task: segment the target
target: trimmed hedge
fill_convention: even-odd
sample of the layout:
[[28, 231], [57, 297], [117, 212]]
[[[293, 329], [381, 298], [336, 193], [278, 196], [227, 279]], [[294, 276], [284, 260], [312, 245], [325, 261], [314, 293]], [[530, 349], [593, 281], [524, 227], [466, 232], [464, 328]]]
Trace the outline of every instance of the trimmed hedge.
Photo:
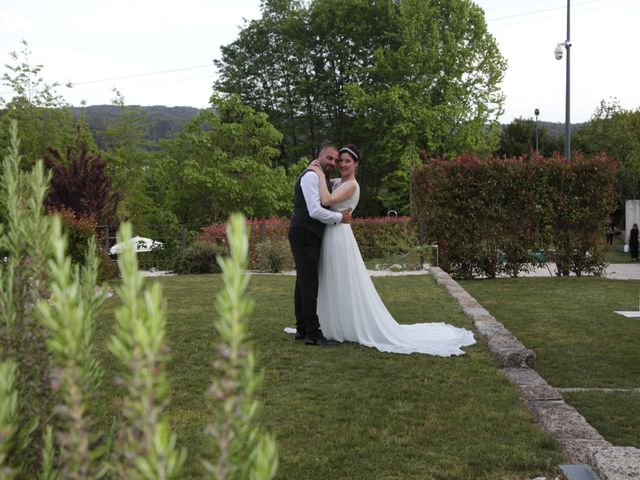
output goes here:
[[586, 158], [580, 155], [570, 162], [562, 158], [546, 158], [534, 154], [529, 158], [494, 158], [480, 159], [470, 153], [451, 160], [430, 159], [412, 171], [414, 220], [423, 223], [427, 232], [439, 245], [441, 266], [457, 278], [494, 277], [501, 272], [515, 277], [537, 262], [551, 260], [557, 262], [559, 275], [601, 274], [605, 266], [603, 241], [600, 234], [615, 206], [615, 185], [617, 173], [617, 162], [603, 155]]

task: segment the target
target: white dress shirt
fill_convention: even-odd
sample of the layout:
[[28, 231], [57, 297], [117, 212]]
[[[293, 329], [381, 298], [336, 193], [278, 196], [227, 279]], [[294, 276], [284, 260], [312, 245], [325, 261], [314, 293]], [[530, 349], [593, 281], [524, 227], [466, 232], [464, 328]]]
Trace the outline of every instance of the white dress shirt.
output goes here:
[[325, 224], [339, 224], [342, 220], [342, 213], [332, 211], [321, 206], [319, 190], [319, 176], [314, 172], [308, 172], [302, 176], [300, 184], [310, 217], [311, 217]]

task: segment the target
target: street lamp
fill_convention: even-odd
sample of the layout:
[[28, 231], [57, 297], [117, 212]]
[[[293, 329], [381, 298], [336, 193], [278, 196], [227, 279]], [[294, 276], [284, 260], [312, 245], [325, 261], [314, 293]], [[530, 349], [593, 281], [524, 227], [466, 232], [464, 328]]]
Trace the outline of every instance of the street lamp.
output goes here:
[[538, 108], [536, 108], [534, 112], [536, 117], [535, 124], [535, 149], [536, 153], [538, 153], [539, 147], [538, 138], [538, 119], [539, 113], [540, 113]]
[[555, 50], [555, 57], [557, 60], [561, 60], [563, 56], [563, 46], [566, 51], [566, 95], [565, 118], [565, 138], [564, 155], [566, 159], [570, 160], [570, 49], [571, 45], [570, 40], [570, 0], [567, 0], [567, 33], [566, 42], [558, 43]]

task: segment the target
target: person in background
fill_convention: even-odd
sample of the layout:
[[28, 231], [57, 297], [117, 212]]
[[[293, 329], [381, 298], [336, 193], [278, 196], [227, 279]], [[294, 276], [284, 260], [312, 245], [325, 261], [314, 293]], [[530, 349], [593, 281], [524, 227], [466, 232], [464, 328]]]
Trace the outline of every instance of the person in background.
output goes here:
[[613, 220], [610, 219], [607, 225], [606, 230], [606, 241], [607, 245], [612, 245], [615, 232], [615, 226]]
[[629, 252], [632, 260], [638, 261], [639, 236], [639, 231], [637, 223], [634, 223], [628, 237]]

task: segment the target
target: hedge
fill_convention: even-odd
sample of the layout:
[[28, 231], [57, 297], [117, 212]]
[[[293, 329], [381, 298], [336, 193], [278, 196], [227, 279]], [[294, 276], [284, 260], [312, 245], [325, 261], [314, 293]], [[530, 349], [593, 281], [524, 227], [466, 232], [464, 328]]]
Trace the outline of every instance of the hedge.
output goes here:
[[[353, 218], [352, 228], [364, 260], [382, 258], [399, 253], [404, 253], [417, 245], [416, 235], [414, 233], [414, 226], [409, 217], [383, 217], [379, 218]], [[258, 245], [267, 241], [274, 243], [288, 239], [289, 219], [274, 218], [254, 219], [247, 222], [250, 228], [249, 263], [249, 268], [256, 269], [265, 263], [259, 257], [259, 250]], [[203, 228], [200, 240], [224, 245], [224, 240], [225, 224], [213, 224]], [[283, 263], [292, 265], [292, 257]]]
[[514, 277], [541, 261], [554, 260], [558, 267], [557, 275], [601, 274], [605, 266], [603, 240], [600, 234], [615, 206], [615, 185], [618, 168], [615, 161], [603, 155], [586, 158], [579, 154], [570, 162], [560, 157], [546, 158], [535, 154], [530, 157], [480, 159], [470, 153], [451, 160], [429, 159], [412, 170], [412, 209], [415, 222], [422, 222], [428, 235], [438, 243], [441, 266], [457, 278], [493, 277], [503, 272]]

